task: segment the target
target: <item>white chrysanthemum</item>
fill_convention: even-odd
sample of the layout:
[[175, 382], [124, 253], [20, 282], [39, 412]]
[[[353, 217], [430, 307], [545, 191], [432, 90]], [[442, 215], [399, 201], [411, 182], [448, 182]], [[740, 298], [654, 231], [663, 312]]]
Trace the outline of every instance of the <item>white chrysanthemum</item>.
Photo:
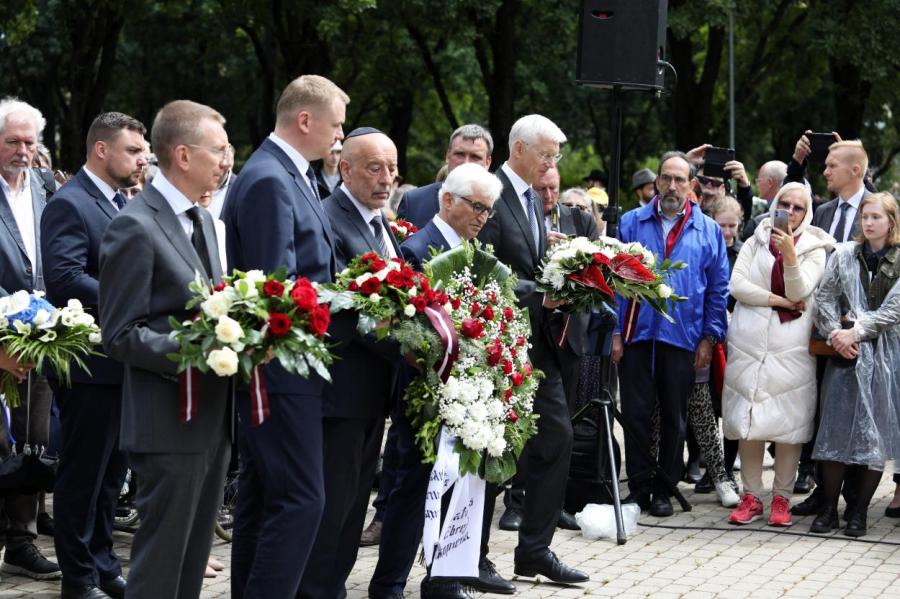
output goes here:
[[494, 436], [488, 441], [487, 450], [488, 454], [493, 457], [501, 457], [506, 449], [506, 439], [501, 435], [499, 436]]
[[235, 320], [226, 315], [222, 315], [218, 320], [215, 330], [216, 338], [221, 342], [227, 344], [235, 343], [245, 335], [239, 323]]
[[466, 419], [466, 412], [465, 407], [457, 403], [451, 403], [446, 406], [442, 413], [446, 422], [451, 426], [456, 427], [460, 426]]
[[565, 283], [565, 273], [560, 267], [552, 263], [547, 265], [543, 272], [543, 278], [555, 289], [562, 289]]
[[224, 293], [213, 293], [210, 297], [200, 304], [200, 306], [204, 313], [211, 318], [216, 319], [227, 314], [232, 304]]
[[484, 404], [477, 402], [469, 406], [468, 415], [472, 420], [480, 424], [487, 420], [488, 414], [487, 410]]
[[225, 346], [224, 348], [211, 351], [207, 359], [207, 364], [217, 375], [222, 377], [234, 375], [237, 371], [238, 367], [238, 355], [231, 349]]
[[83, 310], [83, 306], [80, 300], [74, 298], [68, 300], [66, 307], [72, 310], [76, 311]]
[[597, 246], [586, 237], [577, 237], [572, 240], [571, 239], [570, 248], [583, 252], [588, 253], [593, 253], [597, 251]]
[[643, 262], [646, 266], [650, 267], [654, 266], [656, 262], [656, 258], [654, 253], [650, 250], [644, 249], [643, 252]]
[[606, 236], [602, 236], [597, 240], [604, 245], [610, 246], [614, 248], [622, 248], [622, 243], [618, 239]]
[[265, 274], [262, 270], [251, 270], [246, 273], [246, 280], [255, 285], [257, 283], [264, 282], [268, 279]]

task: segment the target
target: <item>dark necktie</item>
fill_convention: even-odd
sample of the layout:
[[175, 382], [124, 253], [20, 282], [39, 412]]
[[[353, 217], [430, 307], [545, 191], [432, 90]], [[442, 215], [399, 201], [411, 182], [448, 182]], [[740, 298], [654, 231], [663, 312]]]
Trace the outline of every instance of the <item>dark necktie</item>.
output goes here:
[[195, 206], [187, 210], [186, 213], [193, 223], [193, 230], [191, 236], [191, 242], [199, 257], [205, 269], [207, 278], [212, 278], [212, 273], [211, 262], [203, 231], [202, 225], [203, 217], [199, 207]]
[[383, 257], [387, 258], [389, 256], [383, 234], [383, 228], [380, 215], [372, 218], [370, 224], [373, 230], [374, 239], [375, 239], [377, 253]]
[[117, 207], [118, 210], [122, 210], [126, 204], [126, 200], [123, 195], [119, 191], [112, 197], [113, 201]]
[[834, 236], [838, 243], [845, 241], [845, 233], [846, 215], [850, 205], [849, 203], [838, 199], [838, 207], [841, 212], [834, 232]]
[[312, 189], [313, 194], [316, 199], [321, 201], [322, 198], [320, 197], [318, 189], [318, 182], [313, 168], [310, 166], [307, 171], [306, 174]]
[[535, 193], [530, 187], [525, 191], [525, 195], [527, 202], [527, 214], [536, 252], [539, 252], [539, 233], [537, 219], [535, 212]]

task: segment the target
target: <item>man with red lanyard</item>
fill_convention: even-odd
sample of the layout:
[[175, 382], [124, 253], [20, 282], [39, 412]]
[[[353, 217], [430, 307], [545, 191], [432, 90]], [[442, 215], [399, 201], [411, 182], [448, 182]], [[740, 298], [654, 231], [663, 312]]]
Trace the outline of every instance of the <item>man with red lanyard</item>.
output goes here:
[[621, 242], [638, 242], [654, 253], [657, 260], [683, 261], [686, 267], [673, 273], [667, 282], [677, 295], [687, 297], [686, 301], [670, 305], [669, 313], [675, 322], [670, 322], [650, 308], [619, 298], [618, 319], [612, 346], [612, 358], [619, 366], [622, 414], [634, 433], [625, 438], [626, 462], [630, 494], [625, 501], [634, 501], [656, 517], [671, 516], [673, 511], [666, 485], [653, 477], [654, 465], [645, 459], [644, 452], [651, 444], [653, 417], [658, 404], [660, 419], [658, 464], [674, 483], [681, 479], [688, 404], [695, 371], [709, 366], [713, 346], [725, 337], [729, 268], [725, 242], [718, 226], [688, 199], [695, 170], [684, 152], [666, 152], [661, 159], [656, 184], [659, 194], [644, 206], [626, 213], [618, 230]]

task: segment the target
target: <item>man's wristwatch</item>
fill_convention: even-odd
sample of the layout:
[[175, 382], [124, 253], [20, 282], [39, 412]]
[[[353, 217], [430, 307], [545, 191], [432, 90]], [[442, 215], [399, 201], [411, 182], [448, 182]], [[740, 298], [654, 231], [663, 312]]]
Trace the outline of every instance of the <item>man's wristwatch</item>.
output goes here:
[[714, 346], [719, 343], [719, 339], [716, 336], [712, 335], [704, 335], [703, 338], [707, 340], [710, 344]]

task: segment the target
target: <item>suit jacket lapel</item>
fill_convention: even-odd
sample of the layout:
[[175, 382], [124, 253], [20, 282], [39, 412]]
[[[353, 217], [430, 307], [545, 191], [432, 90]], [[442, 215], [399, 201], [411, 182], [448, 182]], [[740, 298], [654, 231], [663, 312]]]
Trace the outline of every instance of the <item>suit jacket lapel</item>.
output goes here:
[[442, 252], [450, 249], [449, 243], [445, 238], [438, 227], [435, 225], [433, 220], [428, 225], [429, 229], [428, 236], [433, 243], [429, 244]]
[[368, 247], [373, 248], [377, 247], [373, 232], [370, 224], [365, 221], [351, 201], [344, 192], [339, 189], [334, 192], [332, 197], [347, 214], [348, 222], [352, 223], [353, 225], [365, 240]]
[[84, 173], [84, 167], [76, 174], [76, 178], [88, 194], [92, 196], [98, 207], [110, 220], [116, 216], [117, 212], [114, 206], [108, 199], [104, 197], [102, 193], [97, 187], [86, 173]]
[[[512, 184], [501, 168], [496, 173], [503, 183], [503, 190], [501, 196], [502, 200], [506, 203], [524, 235], [534, 261], [538, 260], [540, 248], [535, 248], [533, 237], [528, 220], [527, 216], [520, 200]], [[541, 219], [538, 220], [539, 240], [543, 237], [543, 243], [546, 243], [546, 234], [541, 235]], [[535, 202], [535, 216], [537, 219], [537, 202]]]
[[46, 193], [42, 185], [37, 184], [37, 177], [32, 177], [31, 185], [32, 203], [35, 234], [35, 262], [34, 266], [35, 280], [35, 289], [41, 290], [45, 289], [42, 264], [40, 230], [40, 222], [42, 213], [46, 203]]
[[[151, 185], [147, 185], [141, 193], [148, 205], [157, 211], [155, 219], [165, 235], [176, 250], [182, 257], [193, 271], [204, 273], [205, 269], [178, 218], [165, 198]], [[210, 250], [211, 263], [213, 252], [218, 258], [218, 252]], [[214, 237], [211, 248], [216, 248]], [[204, 232], [209, 245], [210, 237]], [[217, 267], [213, 265], [214, 272]]]
[[8, 199], [3, 188], [0, 188], [0, 196], [2, 196], [2, 201], [0, 201], [0, 218], [8, 229], [11, 236], [15, 241], [22, 253], [23, 257], [27, 260], [28, 256], [20, 231], [18, 227]]

